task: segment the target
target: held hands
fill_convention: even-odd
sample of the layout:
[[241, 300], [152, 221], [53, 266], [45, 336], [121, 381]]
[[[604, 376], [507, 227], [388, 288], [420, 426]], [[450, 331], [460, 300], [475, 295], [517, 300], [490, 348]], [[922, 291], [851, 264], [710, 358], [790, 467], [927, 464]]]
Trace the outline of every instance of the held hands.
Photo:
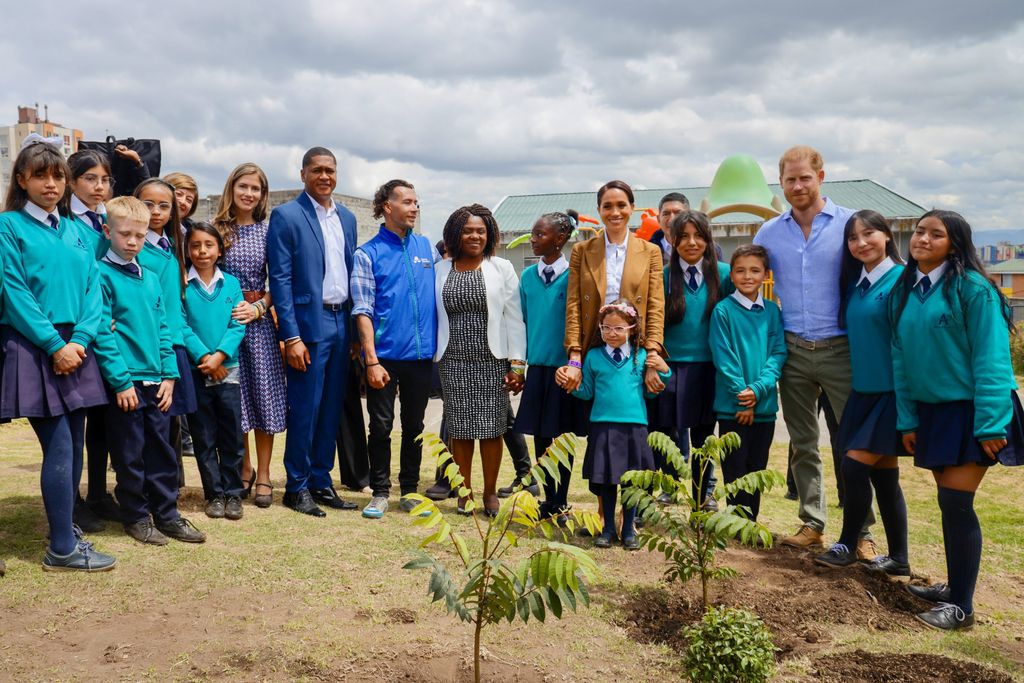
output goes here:
[[523, 390], [524, 380], [522, 376], [511, 370], [505, 375], [504, 383], [505, 389], [517, 395]]
[[138, 405], [138, 398], [134, 386], [127, 389], [116, 394], [116, 405], [124, 412], [130, 412], [136, 409]]
[[52, 355], [53, 371], [58, 375], [69, 375], [80, 367], [86, 355], [84, 347], [77, 343], [73, 342], [67, 344]]
[[756, 396], [753, 390], [748, 387], [737, 394], [737, 400], [740, 406], [747, 408], [753, 408], [757, 402]]
[[753, 408], [748, 408], [748, 409], [737, 412], [735, 416], [736, 421], [741, 425], [749, 425], [753, 424], [754, 418], [754, 413]]
[[664, 359], [657, 352], [649, 351], [645, 363], [645, 368], [652, 368], [657, 372], [666, 373], [670, 369]]
[[163, 379], [159, 385], [156, 396], [158, 409], [162, 412], [167, 412], [171, 406], [173, 399], [173, 394], [175, 379]]
[[204, 375], [215, 381], [222, 381], [228, 374], [228, 370], [222, 366], [226, 358], [225, 354], [219, 350], [211, 354], [208, 354], [202, 357], [197, 368]]
[[259, 318], [256, 308], [251, 304], [243, 300], [236, 304], [232, 311], [232, 319], [241, 324], [246, 325]]
[[384, 367], [379, 362], [367, 366], [366, 371], [367, 382], [372, 389], [382, 389], [390, 380], [390, 375]]
[[566, 365], [559, 368], [556, 372], [556, 383], [568, 393], [575, 391], [580, 385], [582, 378], [582, 369]]
[[286, 344], [286, 359], [289, 366], [296, 370], [305, 372], [311, 361], [309, 353], [307, 348], [301, 340], [297, 339], [290, 343]]

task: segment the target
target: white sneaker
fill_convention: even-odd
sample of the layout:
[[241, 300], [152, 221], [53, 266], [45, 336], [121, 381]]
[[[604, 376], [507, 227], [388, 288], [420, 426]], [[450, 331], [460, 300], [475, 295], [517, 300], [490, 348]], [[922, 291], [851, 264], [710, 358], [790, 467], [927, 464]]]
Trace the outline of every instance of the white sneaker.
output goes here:
[[368, 505], [363, 509], [362, 514], [363, 517], [373, 519], [381, 519], [388, 508], [388, 498], [384, 496], [373, 496]]

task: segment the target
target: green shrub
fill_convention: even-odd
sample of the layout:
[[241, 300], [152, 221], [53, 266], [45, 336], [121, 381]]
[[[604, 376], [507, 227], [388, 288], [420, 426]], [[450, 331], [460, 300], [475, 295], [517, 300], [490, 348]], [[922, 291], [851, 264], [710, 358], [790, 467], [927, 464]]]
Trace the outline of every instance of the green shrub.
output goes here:
[[1015, 374], [1020, 375], [1024, 375], [1024, 325], [1019, 324], [1017, 327], [1017, 334], [1010, 337], [1010, 348], [1012, 365]]
[[769, 680], [774, 673], [776, 648], [771, 640], [769, 630], [757, 616], [745, 610], [725, 607], [720, 607], [707, 610], [700, 623], [685, 629], [688, 647], [684, 660], [686, 674], [693, 683], [758, 683]]

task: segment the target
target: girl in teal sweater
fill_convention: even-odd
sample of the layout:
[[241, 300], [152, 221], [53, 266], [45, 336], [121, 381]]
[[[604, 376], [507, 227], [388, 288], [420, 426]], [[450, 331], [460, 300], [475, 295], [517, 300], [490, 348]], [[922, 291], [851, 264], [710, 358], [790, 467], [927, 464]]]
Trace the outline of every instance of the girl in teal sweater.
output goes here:
[[[734, 291], [727, 264], [719, 262], [708, 217], [699, 211], [682, 211], [669, 223], [669, 240], [673, 247], [664, 275], [666, 309], [664, 342], [672, 377], [665, 390], [650, 402], [651, 428], [672, 435], [681, 452], [688, 458], [692, 444], [700, 447], [714, 431], [716, 421], [713, 406], [715, 386], [715, 370], [708, 341], [711, 313], [720, 300]], [[711, 509], [715, 506], [713, 469], [709, 466], [703, 470], [705, 480], [701, 481], [701, 465], [694, 460], [692, 476], [694, 498]]]
[[0, 344], [3, 350], [3, 390], [0, 394], [0, 419], [27, 417], [40, 442], [43, 454], [40, 482], [49, 526], [50, 542], [42, 562], [45, 570], [103, 571], [114, 567], [115, 558], [98, 552], [73, 529], [73, 507], [76, 496], [75, 484], [81, 473], [86, 409], [106, 403], [107, 398], [91, 347], [100, 326], [102, 302], [96, 258], [79, 224], [67, 217], [69, 168], [60, 151], [46, 142], [31, 142], [17, 155], [3, 213], [0, 217], [0, 253], [3, 263], [3, 302], [0, 320]]
[[870, 569], [896, 576], [909, 576], [906, 505], [899, 482], [898, 456], [908, 455], [896, 426], [896, 401], [893, 386], [891, 343], [892, 331], [888, 313], [890, 293], [905, 271], [890, 228], [883, 215], [871, 210], [854, 213], [845, 226], [846, 250], [843, 255], [840, 282], [841, 295], [839, 324], [848, 331], [852, 369], [852, 390], [842, 417], [839, 432], [840, 449], [845, 455], [841, 462], [841, 473], [846, 486], [842, 533], [838, 541], [825, 553], [815, 558], [817, 564], [834, 567], [847, 567], [857, 562], [856, 546], [869, 511], [874, 487], [888, 543], [888, 555], [879, 555], [868, 565]]
[[[603, 532], [595, 541], [595, 547], [608, 548], [618, 537], [615, 527], [615, 505], [621, 477], [626, 471], [654, 469], [654, 457], [647, 440], [647, 412], [645, 402], [644, 374], [647, 366], [653, 367], [664, 382], [672, 375], [665, 361], [658, 356], [649, 359], [641, 343], [640, 320], [636, 311], [628, 301], [620, 299], [600, 309], [598, 319], [599, 328], [604, 344], [591, 349], [585, 357], [581, 384], [572, 394], [584, 400], [593, 400], [587, 450], [583, 466], [583, 476], [589, 480], [591, 491], [600, 496], [604, 518]], [[622, 538], [625, 549], [634, 550], [640, 548], [634, 525], [636, 509], [623, 507]]]
[[892, 293], [894, 328], [892, 346], [898, 429], [903, 433], [903, 444], [914, 457], [916, 466], [931, 469], [937, 484], [949, 582], [928, 587], [910, 586], [911, 593], [939, 604], [932, 610], [916, 616], [929, 627], [946, 630], [970, 627], [974, 623], [973, 598], [982, 549], [982, 534], [974, 508], [974, 495], [990, 465], [1000, 462], [1007, 466], [1024, 464], [1024, 423], [1010, 359], [1009, 336], [1012, 326], [1003, 294], [988, 280], [974, 248], [970, 226], [963, 217], [952, 211], [933, 210], [922, 215], [911, 237], [908, 265]]
[[185, 316], [184, 341], [189, 355], [195, 366], [192, 372], [196, 389], [197, 408], [188, 419], [207, 504], [205, 513], [212, 518], [242, 519], [241, 497], [243, 486], [240, 473], [244, 450], [241, 422], [241, 399], [238, 368], [238, 350], [246, 328], [231, 317], [234, 307], [244, 299], [238, 279], [221, 271], [218, 264], [223, 252], [223, 238], [210, 223], [198, 222], [191, 225], [185, 237], [192, 265], [189, 271], [184, 304]]

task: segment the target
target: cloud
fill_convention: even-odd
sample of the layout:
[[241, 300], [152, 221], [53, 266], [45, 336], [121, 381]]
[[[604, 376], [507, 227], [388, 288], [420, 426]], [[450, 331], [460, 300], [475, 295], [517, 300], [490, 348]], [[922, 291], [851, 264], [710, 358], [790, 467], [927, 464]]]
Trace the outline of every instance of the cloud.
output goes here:
[[[341, 164], [339, 191], [368, 196], [378, 184], [396, 175], [414, 181], [422, 199], [424, 227], [435, 236], [452, 209], [475, 200], [492, 206], [509, 193], [590, 190], [613, 176], [647, 187], [708, 185], [719, 161], [733, 153], [752, 154], [772, 180], [779, 152], [798, 142], [820, 147], [832, 179], [870, 177], [925, 205], [956, 206], [978, 227], [1018, 227], [1023, 201], [1024, 109], [1024, 6], [1010, 0], [943, 7], [917, 0], [878, 8], [784, 2], [760, 5], [730, 0], [705, 7], [667, 2], [420, 1], [361, 3], [182, 2], [158, 5], [97, 0], [85, 12], [78, 3], [50, 2], [49, 13], [76, 17], [76, 29], [44, 42], [37, 29], [10, 32], [0, 48], [0, 123], [13, 118], [16, 105], [47, 102], [52, 118], [83, 129], [92, 140], [111, 134], [162, 139], [165, 169], [193, 172], [205, 193], [218, 193], [229, 170], [244, 160], [263, 165], [274, 188], [296, 187], [300, 154], [314, 143], [333, 148]], [[9, 26], [36, 27], [36, 8], [20, 3], [6, 9]]]

